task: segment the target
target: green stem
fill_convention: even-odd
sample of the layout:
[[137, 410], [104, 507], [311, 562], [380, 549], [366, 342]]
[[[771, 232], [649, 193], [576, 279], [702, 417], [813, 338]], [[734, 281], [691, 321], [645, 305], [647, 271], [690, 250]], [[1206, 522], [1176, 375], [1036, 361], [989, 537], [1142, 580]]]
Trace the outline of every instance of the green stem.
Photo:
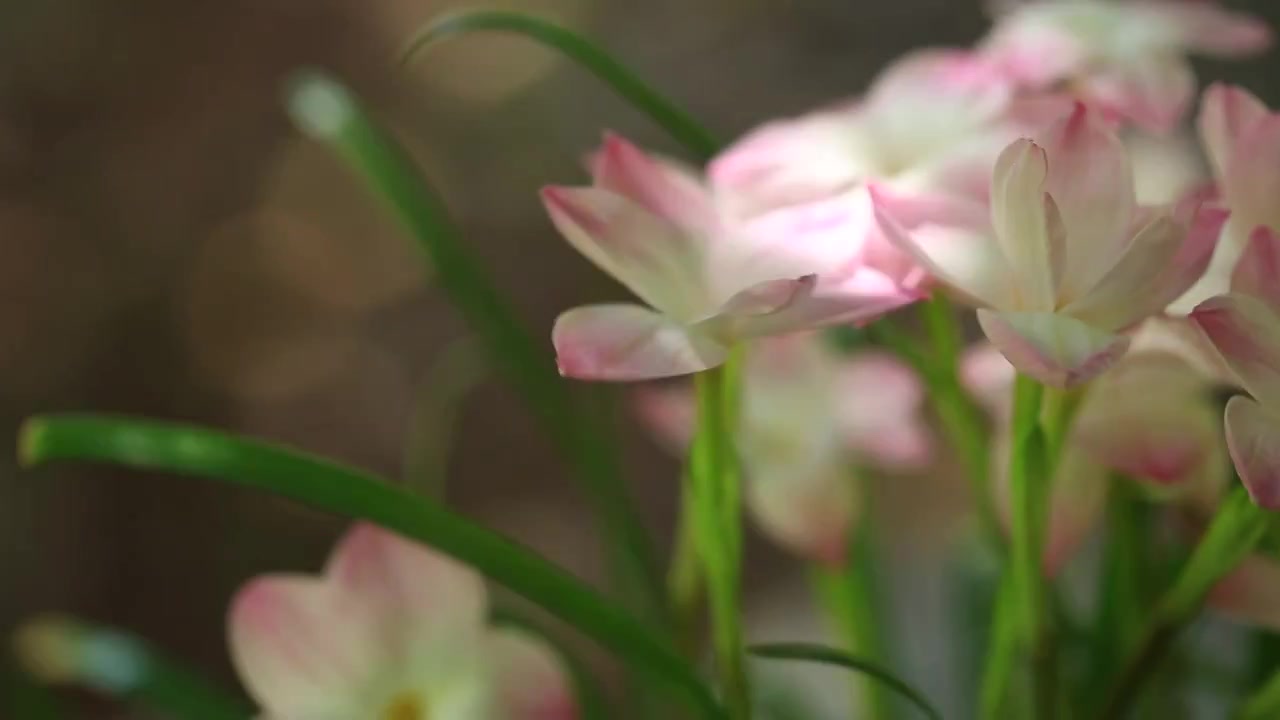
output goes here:
[[930, 396], [949, 443], [959, 455], [970, 484], [982, 536], [994, 549], [1003, 550], [1004, 541], [991, 487], [990, 456], [990, 440], [986, 417], [961, 384], [959, 370], [959, 362], [963, 343], [954, 307], [943, 293], [936, 293], [931, 299], [920, 304], [922, 322], [931, 345], [929, 370], [923, 375], [930, 386]]
[[682, 479], [682, 498], [672, 558], [667, 578], [668, 601], [676, 628], [677, 644], [687, 656], [693, 657], [698, 649], [698, 627], [703, 598], [703, 575], [697, 540], [697, 516], [693, 496], [692, 480], [687, 470]]
[[1251, 695], [1233, 716], [1233, 720], [1272, 720], [1280, 716], [1280, 671], [1276, 671], [1265, 684]]
[[302, 453], [201, 428], [107, 417], [70, 415], [36, 417], [26, 422], [19, 440], [19, 459], [27, 466], [61, 460], [97, 461], [224, 481], [279, 495], [337, 515], [370, 521], [430, 546], [471, 566], [495, 582], [538, 605], [679, 693], [706, 718], [721, 719], [721, 709], [690, 665], [671, 648], [664, 635], [610, 602], [569, 574], [534, 553], [434, 502], [373, 476]]
[[507, 32], [521, 35], [562, 53], [588, 70], [636, 108], [647, 115], [702, 162], [707, 162], [720, 150], [721, 144], [690, 115], [650, 86], [599, 46], [567, 29], [537, 17], [516, 12], [482, 11], [458, 12], [441, 18], [417, 33], [401, 57], [405, 63], [430, 46], [452, 37], [479, 31]]
[[1038, 475], [1039, 459], [1043, 454], [1043, 436], [1039, 427], [1039, 416], [1043, 387], [1033, 379], [1019, 374], [1015, 382], [1011, 451], [1009, 462], [1009, 479], [1012, 499], [1011, 568], [1021, 636], [1029, 645], [1037, 634], [1046, 608], [1042, 559], [1043, 536], [1047, 507], [1044, 477]]
[[[858, 532], [852, 542], [846, 563], [838, 569], [815, 565], [812, 572], [814, 588], [824, 612], [835, 627], [845, 649], [851, 654], [884, 666], [889, 665], [883, 636], [883, 623], [879, 621], [876, 575], [874, 548], [870, 526], [871, 513], [867, 513]], [[855, 707], [862, 707], [856, 716], [865, 720], [886, 720], [892, 716], [891, 698], [880, 682], [868, 676], [856, 676], [854, 680]]]
[[1016, 669], [1017, 632], [1016, 615], [1013, 609], [1015, 600], [1012, 576], [1007, 570], [999, 581], [992, 619], [979, 697], [980, 706], [979, 715], [984, 720], [1002, 720], [1008, 717], [1005, 710]]
[[733, 437], [736, 420], [736, 357], [726, 365], [699, 374], [696, 379], [699, 424], [693, 450], [691, 493], [696, 516], [698, 545], [710, 604], [712, 638], [717, 672], [731, 720], [750, 720], [751, 699], [745, 665], [745, 649], [741, 624], [742, 613], [741, 592], [742, 536], [738, 463]]
[[245, 703], [213, 686], [198, 674], [163, 656], [139, 638], [118, 630], [88, 624], [70, 619], [49, 617], [35, 620], [20, 628], [16, 638], [16, 649], [20, 659], [36, 677], [46, 682], [80, 684], [108, 695], [135, 702], [167, 715], [194, 720], [243, 720], [253, 714]]
[[392, 208], [435, 266], [439, 284], [468, 320], [498, 371], [521, 393], [559, 447], [570, 460], [583, 489], [592, 502], [603, 532], [608, 533], [615, 566], [626, 572], [627, 597], [637, 595], [646, 614], [657, 619], [663, 615], [662, 583], [649, 539], [627, 496], [613, 448], [573, 400], [541, 342], [535, 341], [519, 323], [516, 314], [469, 251], [437, 193], [400, 146], [370, 118], [354, 96], [346, 88], [327, 76], [312, 73], [299, 76], [288, 100], [298, 126], [332, 146], [367, 180], [371, 188]]
[[1111, 478], [1101, 572], [1100, 595], [1096, 627], [1092, 668], [1095, 683], [1103, 683], [1115, 672], [1118, 661], [1130, 651], [1136, 639], [1135, 631], [1140, 628], [1144, 606], [1142, 583], [1145, 567], [1147, 533], [1146, 515], [1132, 479], [1117, 474]]
[[1140, 642], [1111, 686], [1099, 717], [1103, 720], [1121, 720], [1136, 700], [1144, 684], [1159, 666], [1167, 651], [1183, 628], [1195, 618], [1207, 594], [1219, 580], [1238, 565], [1254, 548], [1264, 535], [1271, 520], [1270, 514], [1254, 505], [1243, 487], [1236, 487], [1220, 507], [1209, 527], [1176, 580], [1149, 617]]

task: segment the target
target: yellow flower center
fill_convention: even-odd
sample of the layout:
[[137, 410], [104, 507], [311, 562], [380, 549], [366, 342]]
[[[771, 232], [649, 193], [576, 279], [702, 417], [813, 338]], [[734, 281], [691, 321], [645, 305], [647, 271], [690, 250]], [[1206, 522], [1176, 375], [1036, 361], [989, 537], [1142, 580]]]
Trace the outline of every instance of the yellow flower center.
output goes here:
[[405, 692], [395, 697], [392, 701], [383, 711], [380, 720], [429, 720], [427, 709], [419, 696], [412, 692]]

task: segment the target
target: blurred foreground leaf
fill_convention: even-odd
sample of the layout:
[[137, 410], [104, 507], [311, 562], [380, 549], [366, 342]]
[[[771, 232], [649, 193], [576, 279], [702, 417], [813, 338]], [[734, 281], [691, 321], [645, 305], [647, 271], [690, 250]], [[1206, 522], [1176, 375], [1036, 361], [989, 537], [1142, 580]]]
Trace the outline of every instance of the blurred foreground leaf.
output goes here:
[[942, 715], [927, 699], [923, 694], [885, 668], [871, 661], [865, 660], [836, 649], [820, 645], [801, 643], [780, 643], [774, 644], [755, 645], [749, 648], [750, 655], [767, 659], [804, 661], [836, 666], [862, 673], [878, 681], [912, 703], [926, 715], [934, 720], [941, 720]]

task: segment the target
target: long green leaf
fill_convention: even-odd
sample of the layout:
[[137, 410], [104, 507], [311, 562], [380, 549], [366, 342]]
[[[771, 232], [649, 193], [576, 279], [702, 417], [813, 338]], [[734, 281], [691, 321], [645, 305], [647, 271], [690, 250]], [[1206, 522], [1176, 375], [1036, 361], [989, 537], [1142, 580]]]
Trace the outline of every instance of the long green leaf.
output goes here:
[[34, 417], [25, 424], [19, 440], [20, 460], [28, 466], [61, 460], [97, 461], [215, 479], [272, 493], [336, 514], [371, 521], [429, 545], [468, 564], [497, 583], [539, 605], [658, 680], [666, 681], [707, 718], [721, 718], [721, 708], [693, 669], [665, 642], [665, 635], [614, 606], [572, 576], [523, 547], [436, 504], [368, 474], [295, 451], [196, 427], [87, 415]]
[[404, 62], [408, 62], [428, 47], [453, 37], [479, 31], [506, 32], [521, 35], [564, 54], [588, 70], [649, 117], [702, 162], [708, 162], [720, 149], [720, 143], [692, 117], [641, 79], [602, 48], [570, 30], [535, 16], [514, 12], [481, 10], [450, 14], [432, 23], [417, 33], [402, 56]]
[[648, 537], [627, 496], [614, 450], [599, 428], [577, 406], [553, 364], [548, 341], [536, 342], [518, 320], [515, 312], [471, 253], [452, 221], [442, 200], [401, 147], [369, 117], [355, 97], [342, 85], [323, 74], [307, 73], [296, 79], [289, 103], [297, 124], [318, 139], [332, 145], [364, 178], [400, 219], [438, 270], [437, 282], [468, 320], [498, 371], [520, 392], [543, 426], [572, 464], [585, 494], [591, 499], [601, 530], [609, 536], [615, 566], [626, 573], [626, 597], [636, 598], [649, 617], [662, 617], [662, 582]]
[[927, 699], [923, 694], [885, 668], [874, 662], [853, 656], [840, 650], [820, 645], [803, 643], [777, 643], [751, 646], [748, 651], [754, 656], [769, 659], [805, 661], [837, 666], [863, 673], [877, 680], [909, 701], [933, 720], [941, 720], [942, 715]]

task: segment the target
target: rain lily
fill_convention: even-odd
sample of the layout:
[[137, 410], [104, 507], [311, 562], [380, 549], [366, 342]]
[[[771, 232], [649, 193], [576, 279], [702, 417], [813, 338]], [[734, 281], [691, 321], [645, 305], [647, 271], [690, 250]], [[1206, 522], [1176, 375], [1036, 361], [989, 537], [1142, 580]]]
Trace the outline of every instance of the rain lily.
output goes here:
[[1024, 139], [1014, 142], [1000, 156], [993, 175], [990, 212], [977, 205], [949, 200], [926, 201], [873, 187], [877, 216], [888, 237], [909, 253], [962, 299], [979, 307], [978, 318], [985, 333], [1019, 371], [1051, 386], [1071, 387], [1092, 379], [1122, 356], [1131, 340], [1123, 333], [1147, 317], [1159, 313], [1200, 277], [1209, 261], [1226, 213], [1203, 205], [1195, 195], [1168, 206], [1147, 207], [1137, 204], [1130, 162], [1117, 136], [1094, 114], [1079, 104], [1070, 116], [1055, 124], [1039, 143]]
[[1267, 509], [1280, 509], [1280, 237], [1269, 226], [1256, 227], [1231, 279], [1231, 292], [1205, 301], [1190, 315], [1218, 350], [1238, 380], [1252, 397], [1235, 396], [1228, 402], [1225, 415], [1226, 435], [1231, 457], [1243, 483], [1256, 503]]
[[696, 173], [669, 160], [652, 158], [619, 137], [609, 137], [593, 163], [593, 187], [549, 187], [543, 191], [544, 202], [556, 227], [576, 249], [648, 304], [607, 304], [575, 308], [558, 317], [552, 336], [560, 369], [565, 376], [594, 380], [632, 380], [689, 374], [722, 364], [734, 345], [747, 340], [834, 325], [866, 322], [919, 297], [887, 274], [864, 263], [864, 233], [850, 232], [849, 227], [870, 226], [869, 208], [848, 194], [741, 220], [724, 211], [721, 199]]
[[1197, 83], [1187, 55], [1196, 54], [1220, 57], [1240, 57], [1260, 52], [1270, 46], [1272, 35], [1262, 20], [1199, 0], [1048, 0], [1021, 5], [1001, 18], [983, 45], [984, 55], [1029, 89], [1045, 89], [1065, 84], [1081, 99], [1152, 130], [1163, 132], [1175, 129], [1194, 97]]
[[1274, 200], [1280, 196], [1280, 113], [1273, 113], [1251, 93], [1239, 87], [1215, 84], [1204, 93], [1198, 124], [1201, 138], [1223, 202], [1232, 214], [1211, 264], [1204, 277], [1174, 307], [1187, 312], [1201, 301], [1228, 290], [1232, 273], [1254, 229], [1262, 225], [1280, 233], [1280, 206]]
[[488, 627], [486, 590], [479, 575], [445, 557], [372, 525], [357, 525], [339, 542], [322, 576], [274, 575], [256, 578], [239, 592], [230, 611], [229, 632], [233, 659], [245, 685], [267, 718], [282, 720], [351, 720], [359, 717], [392, 720], [570, 720], [577, 716], [568, 681], [552, 651], [524, 632]]
[[[740, 431], [737, 436], [745, 470], [748, 508], [761, 527], [777, 541], [805, 557], [837, 565], [842, 560], [858, 515], [858, 497], [851, 473], [855, 462], [893, 470], [917, 470], [928, 463], [931, 453], [931, 440], [920, 413], [925, 394], [916, 375], [890, 355], [870, 351], [846, 358], [826, 347], [819, 337], [804, 335], [767, 340], [754, 346], [745, 369]], [[675, 451], [682, 452], [694, 432], [694, 399], [687, 386], [646, 388], [639, 396], [640, 414]]]

